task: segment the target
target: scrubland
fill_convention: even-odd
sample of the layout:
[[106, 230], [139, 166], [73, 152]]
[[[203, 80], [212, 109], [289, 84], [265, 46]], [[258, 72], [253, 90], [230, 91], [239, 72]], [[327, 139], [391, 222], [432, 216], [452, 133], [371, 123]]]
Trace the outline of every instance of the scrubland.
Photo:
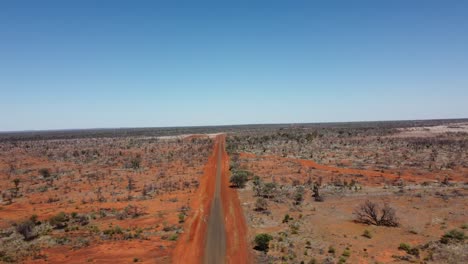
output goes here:
[[155, 137], [90, 138], [4, 141], [0, 144], [0, 189], [2, 193], [0, 212], [0, 259], [5, 262], [17, 262], [40, 263], [44, 262], [61, 263], [103, 263], [128, 262], [166, 263], [180, 233], [186, 217], [191, 211], [189, 204], [191, 196], [198, 187], [208, 158], [212, 151], [212, 140], [205, 136], [159, 138]]
[[429, 124], [420, 125], [404, 123], [402, 127], [397, 125], [387, 126], [322, 127], [293, 126], [262, 132], [255, 131], [232, 133], [228, 139], [228, 149], [231, 159], [231, 171], [233, 175], [245, 175], [245, 186], [238, 191], [246, 219], [252, 248], [258, 263], [468, 263], [468, 244], [466, 238], [468, 223], [468, 134], [467, 123]]
[[[263, 263], [468, 263], [468, 120], [429, 120], [413, 121], [282, 125], [262, 125], [169, 129], [136, 129], [0, 134], [0, 261], [7, 263], [172, 263], [202, 263], [206, 237], [205, 231], [217, 175], [221, 175], [221, 202], [227, 241], [226, 256], [228, 263], [250, 262]], [[221, 135], [208, 134], [225, 132]]]

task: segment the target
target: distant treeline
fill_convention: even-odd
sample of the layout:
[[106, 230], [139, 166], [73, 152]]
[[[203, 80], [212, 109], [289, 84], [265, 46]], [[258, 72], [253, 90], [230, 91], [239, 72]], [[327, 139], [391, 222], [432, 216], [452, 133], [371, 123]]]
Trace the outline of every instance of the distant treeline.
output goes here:
[[90, 138], [119, 137], [151, 137], [170, 136], [186, 134], [196, 134], [217, 133], [226, 132], [224, 133], [266, 131], [297, 128], [295, 129], [312, 128], [397, 128], [409, 127], [432, 126], [462, 122], [468, 122], [468, 118], [463, 119], [447, 119], [425, 120], [386, 121], [352, 122], [314, 123], [280, 124], [256, 124], [240, 125], [218, 126], [175, 127], [147, 128], [115, 128], [93, 129], [59, 130], [31, 131], [7, 132], [0, 132], [0, 141], [17, 141], [40, 140], [65, 139]]

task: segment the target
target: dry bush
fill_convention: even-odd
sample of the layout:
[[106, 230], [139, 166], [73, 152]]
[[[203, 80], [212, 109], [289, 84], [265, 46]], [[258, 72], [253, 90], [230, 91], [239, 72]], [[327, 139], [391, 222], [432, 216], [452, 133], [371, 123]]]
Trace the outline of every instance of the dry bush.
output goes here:
[[386, 226], [395, 227], [399, 225], [398, 219], [396, 215], [395, 209], [386, 203], [384, 205], [382, 208], [379, 208], [378, 204], [368, 200], [360, 205], [355, 209], [354, 213], [356, 217], [356, 222], [372, 225], [382, 226]]

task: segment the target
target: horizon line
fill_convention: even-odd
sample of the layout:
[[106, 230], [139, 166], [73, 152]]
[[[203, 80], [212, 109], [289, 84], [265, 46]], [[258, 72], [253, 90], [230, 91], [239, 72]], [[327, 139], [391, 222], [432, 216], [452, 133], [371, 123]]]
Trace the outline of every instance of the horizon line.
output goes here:
[[401, 119], [367, 120], [334, 121], [314, 122], [295, 122], [287, 123], [289, 122], [271, 123], [244, 123], [232, 124], [210, 125], [195, 125], [183, 126], [179, 125], [171, 126], [155, 126], [115, 127], [101, 127], [79, 128], [71, 128], [49, 129], [45, 129], [13, 130], [1, 130], [0, 134], [17, 133], [49, 132], [75, 131], [98, 130], [108, 130], [131, 129], [160, 129], [183, 128], [195, 128], [224, 127], [245, 126], [266, 125], [264, 126], [273, 125], [285, 125], [328, 124], [333, 124], [360, 123], [376, 123], [381, 122], [424, 121], [441, 121], [460, 120], [464, 120], [468, 121], [468, 117], [463, 117], [459, 118], [453, 117], [448, 118], [439, 118], [417, 119]]

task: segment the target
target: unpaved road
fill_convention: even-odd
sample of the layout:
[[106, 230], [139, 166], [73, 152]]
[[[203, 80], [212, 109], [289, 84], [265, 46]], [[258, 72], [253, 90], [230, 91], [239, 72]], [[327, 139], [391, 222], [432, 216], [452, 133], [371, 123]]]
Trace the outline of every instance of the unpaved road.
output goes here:
[[172, 254], [172, 263], [191, 264], [212, 263], [216, 264], [223, 263], [229, 264], [248, 263], [253, 263], [252, 256], [249, 251], [248, 244], [248, 231], [240, 202], [237, 194], [237, 190], [229, 187], [229, 157], [225, 149], [225, 134], [218, 134], [214, 139], [214, 143], [213, 152], [204, 168], [204, 174], [200, 179], [200, 185], [190, 201], [190, 207], [193, 208], [184, 225], [184, 231], [179, 238], [176, 246]]
[[216, 179], [214, 195], [212, 201], [210, 209], [210, 214], [208, 220], [208, 224], [206, 236], [206, 242], [204, 250], [204, 256], [203, 263], [208, 264], [218, 264], [225, 263], [226, 251], [226, 233], [225, 229], [224, 220], [223, 208], [221, 200], [221, 188], [222, 174], [221, 176], [222, 161], [221, 157], [223, 144], [219, 144], [216, 167]]

